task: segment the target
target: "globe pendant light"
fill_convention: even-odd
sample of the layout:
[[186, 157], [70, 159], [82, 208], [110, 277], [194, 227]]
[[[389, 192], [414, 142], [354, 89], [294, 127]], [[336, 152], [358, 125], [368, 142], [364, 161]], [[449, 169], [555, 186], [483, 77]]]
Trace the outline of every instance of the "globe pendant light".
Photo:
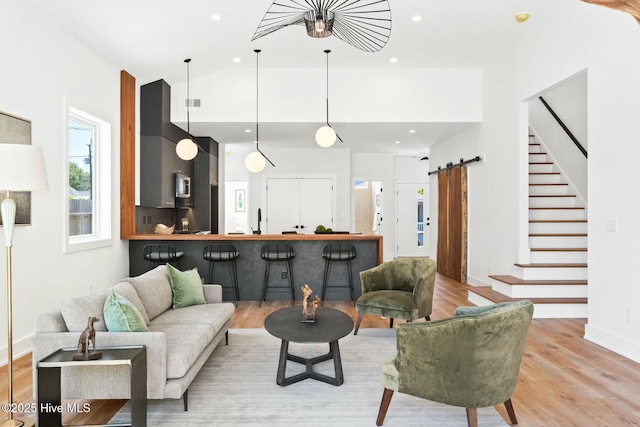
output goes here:
[[266, 161], [263, 155], [256, 151], [253, 151], [246, 156], [245, 161], [245, 165], [249, 172], [258, 173], [265, 169]]
[[255, 48], [256, 58], [256, 150], [248, 154], [245, 159], [245, 166], [251, 173], [260, 173], [266, 166], [267, 160], [272, 166], [276, 167], [262, 152], [259, 148], [259, 118], [258, 114], [259, 110], [259, 93], [258, 58], [261, 50]]
[[192, 59], [185, 59], [184, 61], [187, 65], [187, 131], [188, 137], [181, 140], [176, 144], [176, 153], [180, 159], [189, 161], [195, 158], [198, 152], [198, 145], [191, 139], [190, 130], [190, 126], [189, 107], [191, 102], [189, 96], [189, 64]]
[[329, 123], [329, 94], [328, 71], [329, 65], [328, 61], [330, 50], [323, 51], [327, 54], [326, 81], [326, 125], [321, 127], [316, 131], [315, 135], [315, 139], [318, 145], [324, 148], [330, 147], [336, 142], [336, 138], [343, 142], [342, 140]]

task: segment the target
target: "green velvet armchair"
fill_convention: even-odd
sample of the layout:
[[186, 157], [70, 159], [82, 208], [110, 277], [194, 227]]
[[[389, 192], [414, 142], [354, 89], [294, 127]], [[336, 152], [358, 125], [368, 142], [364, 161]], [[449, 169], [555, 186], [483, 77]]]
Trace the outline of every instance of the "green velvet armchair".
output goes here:
[[469, 427], [477, 427], [477, 408], [493, 406], [504, 403], [512, 424], [518, 424], [511, 401], [511, 397], [517, 382], [525, 340], [533, 312], [533, 304], [527, 300], [511, 303], [503, 303], [480, 307], [459, 307], [451, 318], [425, 323], [401, 324], [396, 327], [397, 347], [396, 357], [383, 365], [382, 372], [383, 394], [376, 425], [382, 425], [394, 391], [407, 394], [442, 403], [466, 408], [467, 418]]
[[365, 314], [388, 317], [392, 328], [394, 318], [404, 319], [409, 322], [423, 317], [427, 320], [430, 320], [435, 282], [436, 268], [436, 262], [428, 258], [416, 258], [398, 258], [364, 271], [360, 272], [362, 295], [356, 302], [356, 310], [358, 314], [354, 335], [358, 332], [362, 319]]

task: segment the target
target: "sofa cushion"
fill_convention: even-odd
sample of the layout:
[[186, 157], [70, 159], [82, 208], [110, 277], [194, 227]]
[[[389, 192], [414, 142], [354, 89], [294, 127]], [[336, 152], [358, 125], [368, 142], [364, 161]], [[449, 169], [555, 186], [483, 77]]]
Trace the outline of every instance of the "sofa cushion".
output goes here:
[[177, 309], [202, 304], [206, 304], [202, 287], [202, 281], [197, 268], [185, 271], [181, 271], [167, 263], [167, 269], [173, 294], [173, 303], [172, 308]]
[[217, 303], [215, 304], [208, 304], [196, 305], [177, 310], [169, 310], [154, 319], [151, 324], [154, 325], [169, 325], [173, 324], [178, 325], [207, 324], [213, 326], [215, 334], [219, 333], [227, 322], [231, 319], [235, 310], [234, 303]]
[[117, 293], [112, 289], [111, 293], [106, 299], [103, 310], [103, 320], [109, 332], [146, 332], [148, 329], [144, 319], [141, 314], [132, 303], [121, 295]]
[[156, 324], [152, 322], [148, 329], [152, 332], [164, 332], [166, 341], [167, 369], [167, 379], [178, 378], [182, 378], [200, 355], [208, 344], [213, 340], [215, 333], [213, 326], [205, 324]]
[[107, 331], [103, 318], [103, 310], [106, 299], [110, 294], [112, 289], [124, 297], [132, 303], [144, 318], [146, 314], [145, 308], [136, 291], [130, 283], [126, 282], [121, 282], [113, 287], [84, 297], [70, 298], [64, 299], [61, 306], [61, 312], [68, 329], [71, 332], [82, 331], [86, 328], [88, 317], [95, 316], [102, 320], [93, 324], [96, 331]]
[[148, 316], [145, 320], [147, 320], [147, 324], [156, 317], [172, 307], [172, 292], [167, 271], [166, 265], [161, 265], [139, 276], [126, 279], [133, 287], [138, 294]]

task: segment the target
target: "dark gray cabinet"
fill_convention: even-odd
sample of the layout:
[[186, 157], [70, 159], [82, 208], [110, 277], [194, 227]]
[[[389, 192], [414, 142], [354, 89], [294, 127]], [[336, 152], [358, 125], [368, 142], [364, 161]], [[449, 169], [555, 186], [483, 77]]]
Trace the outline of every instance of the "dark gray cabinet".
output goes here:
[[186, 132], [170, 122], [170, 99], [171, 93], [169, 85], [163, 80], [159, 80], [140, 87], [140, 120], [141, 124], [140, 147], [140, 207], [160, 208], [189, 207], [193, 204], [191, 199], [180, 199], [176, 202], [175, 193], [175, 175], [177, 171], [191, 177], [193, 173], [193, 164], [178, 157], [175, 152], [176, 142], [188, 136]]
[[195, 228], [202, 230], [210, 230], [213, 234], [217, 233], [218, 211], [218, 145], [216, 141], [209, 137], [196, 137], [195, 139], [201, 149], [194, 161], [193, 188], [193, 201], [194, 207], [193, 211]]
[[140, 143], [140, 206], [145, 207], [152, 207], [171, 208], [175, 207], [175, 158], [177, 157], [175, 153], [175, 143], [161, 136], [141, 136]]

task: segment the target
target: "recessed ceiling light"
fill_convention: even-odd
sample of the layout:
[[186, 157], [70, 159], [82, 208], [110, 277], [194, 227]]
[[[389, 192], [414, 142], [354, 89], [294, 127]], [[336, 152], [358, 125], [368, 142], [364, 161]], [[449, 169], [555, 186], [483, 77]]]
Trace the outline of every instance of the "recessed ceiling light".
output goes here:
[[520, 13], [516, 15], [515, 18], [518, 23], [522, 23], [528, 20], [529, 18], [529, 14], [527, 13]]
[[391, 58], [390, 61], [391, 63], [395, 63], [399, 60], [396, 58]]
[[221, 16], [217, 14], [213, 14], [211, 17], [211, 18], [213, 21], [217, 21], [221, 20]]
[[244, 132], [247, 133], [251, 133], [251, 130], [249, 129], [245, 129]]
[[416, 133], [416, 131], [412, 129], [413, 130], [409, 130], [409, 133]]
[[416, 15], [412, 17], [412, 21], [414, 22], [418, 22], [422, 20], [421, 16], [417, 15]]
[[234, 57], [233, 60], [233, 62], [237, 63], [241, 62], [241, 58], [238, 57]]
[[400, 144], [400, 141], [395, 141], [395, 144]]

